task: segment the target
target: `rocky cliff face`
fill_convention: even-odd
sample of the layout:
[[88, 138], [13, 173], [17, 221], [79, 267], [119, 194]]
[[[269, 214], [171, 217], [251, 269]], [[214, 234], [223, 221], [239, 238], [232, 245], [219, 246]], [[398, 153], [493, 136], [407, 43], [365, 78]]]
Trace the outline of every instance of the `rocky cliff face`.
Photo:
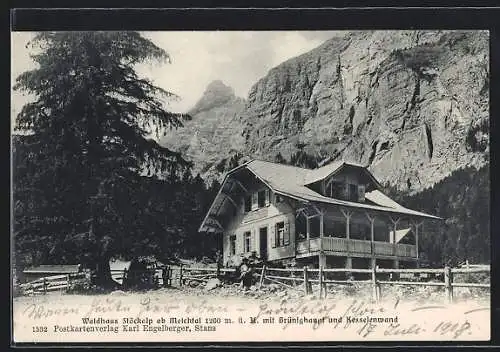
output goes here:
[[[245, 106], [238, 98], [215, 99], [219, 105], [209, 104], [210, 110], [200, 110], [207, 93], [194, 110], [195, 130], [190, 132], [188, 154], [201, 146], [209, 158], [198, 158], [206, 171], [232, 153], [269, 160], [290, 160], [297, 151], [308, 154], [318, 161], [344, 159], [366, 164], [380, 181], [405, 190], [418, 191], [440, 180], [454, 170], [466, 166], [480, 166], [487, 162], [489, 156], [488, 135], [489, 67], [488, 32], [432, 31], [360, 31], [333, 38], [312, 51], [287, 61], [273, 69], [252, 87]], [[216, 138], [212, 141], [207, 138], [212, 135]], [[204, 120], [213, 121], [213, 126]]]
[[202, 97], [188, 113], [193, 118], [184, 123], [184, 127], [171, 131], [161, 139], [161, 144], [173, 149], [182, 152], [185, 157], [194, 163], [194, 171], [209, 179], [220, 176], [222, 172], [230, 166], [226, 164], [233, 155], [244, 149], [244, 139], [241, 132], [245, 128], [239, 118], [245, 106], [245, 100], [235, 96], [234, 90], [226, 85], [221, 81], [212, 81], [207, 87]]

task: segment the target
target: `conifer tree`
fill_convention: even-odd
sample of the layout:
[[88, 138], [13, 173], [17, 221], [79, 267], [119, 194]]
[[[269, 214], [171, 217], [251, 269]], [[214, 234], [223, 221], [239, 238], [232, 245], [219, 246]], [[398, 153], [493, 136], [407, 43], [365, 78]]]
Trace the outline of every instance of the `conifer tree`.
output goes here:
[[14, 156], [22, 167], [15, 170], [14, 181], [15, 222], [14, 227], [15, 242], [18, 249], [39, 248], [36, 261], [84, 262], [97, 268], [99, 282], [103, 285], [111, 282], [108, 262], [111, 255], [129, 251], [138, 245], [152, 245], [148, 228], [140, 227], [151, 209], [144, 207], [144, 199], [140, 192], [141, 173], [168, 175], [171, 180], [181, 176], [191, 166], [179, 154], [159, 145], [151, 136], [182, 125], [183, 115], [165, 111], [166, 101], [175, 96], [136, 74], [136, 65], [151, 60], [169, 63], [169, 56], [164, 50], [136, 32], [45, 32], [36, 35], [29, 45], [39, 51], [31, 56], [38, 67], [23, 73], [17, 79], [14, 89], [34, 94], [35, 100], [25, 105], [17, 117], [16, 130], [30, 135], [23, 139], [22, 152]]

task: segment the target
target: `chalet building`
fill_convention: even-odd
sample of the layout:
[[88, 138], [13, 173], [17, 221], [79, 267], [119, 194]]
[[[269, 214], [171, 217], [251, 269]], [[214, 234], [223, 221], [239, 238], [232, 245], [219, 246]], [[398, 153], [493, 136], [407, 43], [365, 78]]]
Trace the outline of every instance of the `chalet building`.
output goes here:
[[382, 187], [365, 166], [347, 162], [335, 162], [313, 170], [257, 160], [252, 160], [229, 171], [226, 175], [219, 191], [199, 229], [204, 232], [218, 233], [222, 236], [224, 264], [237, 263], [240, 257], [255, 254], [267, 262], [294, 262], [299, 266], [305, 265], [329, 267], [368, 268], [374, 265], [382, 267], [417, 267], [419, 259], [418, 243], [424, 220], [441, 220], [441, 218], [406, 208], [392, 200], [382, 192]]

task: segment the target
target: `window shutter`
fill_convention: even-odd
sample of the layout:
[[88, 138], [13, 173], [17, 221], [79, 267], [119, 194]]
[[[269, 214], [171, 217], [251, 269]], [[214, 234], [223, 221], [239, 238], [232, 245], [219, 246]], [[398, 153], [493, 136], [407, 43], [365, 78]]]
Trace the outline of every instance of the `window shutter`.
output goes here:
[[256, 192], [252, 193], [252, 204], [251, 209], [254, 210], [258, 209], [258, 194], [259, 193]]
[[358, 201], [360, 202], [364, 202], [365, 200], [365, 185], [360, 185], [362, 184], [358, 185]]
[[284, 245], [286, 246], [290, 244], [290, 238], [289, 223], [287, 219], [284, 223]]
[[271, 243], [271, 247], [274, 248], [276, 247], [276, 227], [273, 223], [272, 225], [269, 225], [270, 229], [269, 233], [270, 235]]
[[270, 202], [270, 193], [269, 189], [266, 189], [265, 192], [265, 206], [269, 206]]

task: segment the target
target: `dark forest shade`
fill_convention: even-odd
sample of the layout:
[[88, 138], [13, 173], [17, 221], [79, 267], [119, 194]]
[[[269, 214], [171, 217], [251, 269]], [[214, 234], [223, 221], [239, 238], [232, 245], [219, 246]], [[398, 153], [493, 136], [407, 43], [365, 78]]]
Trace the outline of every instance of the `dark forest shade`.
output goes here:
[[446, 219], [445, 224], [435, 228], [427, 227], [420, 243], [422, 252], [426, 254], [431, 263], [440, 264], [444, 262], [457, 263], [467, 260], [471, 263], [489, 263], [491, 246], [490, 239], [490, 171], [488, 164], [478, 170], [469, 167], [457, 170], [434, 186], [414, 195], [402, 195], [398, 192], [391, 191], [393, 197], [398, 201], [412, 208], [426, 212], [433, 212]]

